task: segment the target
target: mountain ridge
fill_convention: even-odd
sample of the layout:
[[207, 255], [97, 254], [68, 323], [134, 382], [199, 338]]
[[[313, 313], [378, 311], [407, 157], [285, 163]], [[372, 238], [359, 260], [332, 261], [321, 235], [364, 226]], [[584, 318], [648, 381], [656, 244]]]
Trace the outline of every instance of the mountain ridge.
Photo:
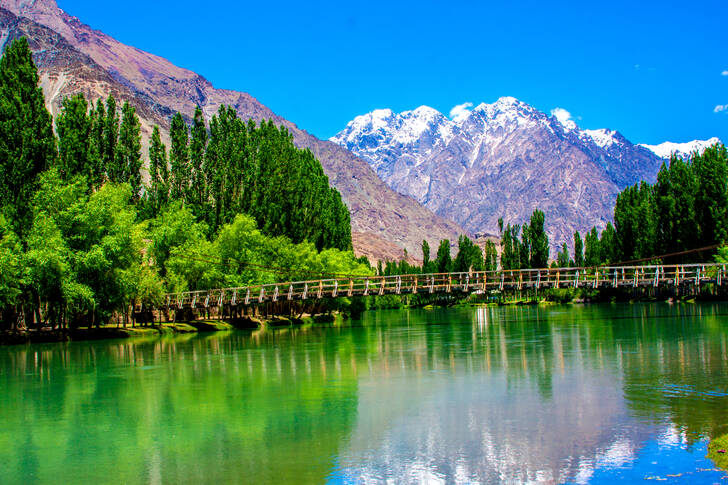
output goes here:
[[427, 105], [399, 113], [381, 109], [355, 117], [341, 132], [329, 139], [364, 158], [393, 189], [411, 196], [438, 214], [453, 219], [472, 233], [497, 233], [497, 220], [502, 216], [506, 223], [519, 224], [525, 222], [536, 207], [545, 210], [548, 230], [553, 249], [562, 242], [572, 243], [574, 230], [585, 231], [594, 226], [601, 230], [612, 219], [614, 202], [619, 191], [642, 180], [653, 182], [664, 160], [647, 147], [633, 144], [617, 131], [609, 129], [581, 130], [573, 120], [560, 121], [515, 98], [506, 96], [490, 104], [482, 103], [453, 120]]

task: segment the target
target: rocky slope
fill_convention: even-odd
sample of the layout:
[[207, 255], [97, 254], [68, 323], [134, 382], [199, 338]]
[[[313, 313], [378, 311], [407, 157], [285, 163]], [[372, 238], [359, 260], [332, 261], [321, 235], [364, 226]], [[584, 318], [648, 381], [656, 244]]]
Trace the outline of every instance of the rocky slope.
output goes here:
[[497, 233], [497, 220], [503, 216], [505, 223], [518, 224], [524, 223], [536, 207], [544, 210], [551, 242], [554, 247], [562, 241], [572, 242], [574, 230], [585, 231], [596, 225], [601, 230], [612, 217], [615, 198], [620, 189], [642, 180], [653, 181], [663, 159], [644, 147], [632, 144], [619, 133], [611, 130], [581, 130], [570, 120], [563, 123], [514, 98], [504, 97], [491, 104], [481, 104], [466, 115], [452, 121], [434, 109], [425, 106], [398, 114], [388, 110], [377, 110], [356, 118], [331, 140], [365, 159], [393, 189], [413, 197], [438, 214], [454, 220], [473, 233]]
[[456, 224], [434, 214], [411, 198], [392, 191], [379, 179], [366, 162], [336, 144], [315, 138], [289, 121], [278, 116], [247, 93], [217, 89], [202, 76], [174, 65], [162, 58], [123, 44], [83, 23], [59, 9], [54, 0], [1, 0], [0, 5], [0, 44], [3, 48], [11, 40], [20, 36], [28, 36], [40, 72], [49, 107], [54, 114], [64, 97], [81, 91], [93, 100], [111, 93], [122, 101], [128, 101], [138, 108], [145, 134], [149, 135], [151, 126], [158, 124], [166, 131], [171, 117], [177, 111], [190, 118], [199, 104], [208, 118], [223, 104], [233, 106], [242, 118], [271, 119], [289, 129], [298, 147], [311, 149], [321, 162], [331, 184], [339, 190], [351, 213], [355, 250], [373, 260], [391, 258], [407, 249], [411, 255], [419, 256], [421, 239], [428, 239], [432, 245], [442, 238], [456, 239], [463, 229]]

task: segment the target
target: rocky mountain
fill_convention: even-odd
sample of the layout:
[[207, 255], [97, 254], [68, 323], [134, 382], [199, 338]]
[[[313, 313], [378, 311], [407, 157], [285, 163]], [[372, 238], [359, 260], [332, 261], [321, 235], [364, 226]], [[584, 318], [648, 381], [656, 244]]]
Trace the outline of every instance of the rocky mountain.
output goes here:
[[351, 213], [355, 252], [369, 256], [371, 260], [401, 258], [405, 248], [413, 256], [419, 256], [421, 240], [426, 239], [433, 244], [444, 238], [456, 239], [464, 230], [456, 224], [434, 214], [409, 197], [390, 190], [377, 176], [367, 163], [336, 144], [318, 139], [299, 128], [293, 123], [278, 116], [247, 93], [218, 89], [200, 75], [176, 66], [162, 58], [123, 44], [62, 11], [53, 0], [0, 0], [0, 46], [4, 48], [7, 43], [21, 36], [28, 37], [39, 70], [48, 106], [52, 113], [56, 113], [63, 98], [81, 91], [92, 100], [112, 94], [120, 101], [128, 101], [137, 108], [143, 127], [143, 134], [150, 135], [152, 125], [158, 124], [165, 131], [173, 114], [179, 112], [190, 119], [198, 104], [209, 119], [222, 104], [233, 106], [241, 117], [258, 120], [271, 119], [290, 130], [298, 147], [310, 149], [321, 162], [331, 184], [339, 190]]
[[501, 216], [506, 223], [520, 224], [526, 221], [535, 208], [545, 211], [548, 231], [553, 247], [563, 241], [572, 242], [574, 230], [585, 231], [596, 225], [601, 230], [612, 217], [617, 192], [641, 180], [654, 181], [663, 159], [647, 148], [633, 144], [615, 130], [582, 130], [571, 120], [562, 122], [512, 97], [502, 97], [492, 104], [482, 104], [453, 120], [426, 106], [400, 113], [385, 109], [358, 116], [331, 140], [365, 159], [393, 189], [414, 198], [439, 215], [454, 220], [473, 233], [498, 233], [497, 222]]
[[684, 143], [665, 142], [658, 145], [652, 145], [642, 144], [640, 145], [650, 150], [660, 157], [665, 159], [669, 159], [674, 154], [679, 157], [685, 159], [692, 155], [696, 151], [701, 154], [707, 148], [721, 142], [720, 138], [714, 137], [707, 140], [695, 140]]

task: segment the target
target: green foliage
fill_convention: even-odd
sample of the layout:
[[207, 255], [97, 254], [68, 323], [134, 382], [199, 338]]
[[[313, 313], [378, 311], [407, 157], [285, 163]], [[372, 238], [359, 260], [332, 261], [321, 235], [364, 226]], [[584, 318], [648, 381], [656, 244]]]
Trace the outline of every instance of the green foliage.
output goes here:
[[170, 197], [175, 200], [186, 201], [191, 177], [191, 170], [189, 156], [189, 139], [188, 128], [181, 114], [178, 113], [172, 118], [170, 132], [171, 143], [170, 158]]
[[155, 126], [150, 140], [149, 153], [149, 164], [150, 186], [147, 195], [147, 204], [150, 209], [150, 216], [155, 218], [167, 203], [169, 198], [169, 173], [167, 163], [166, 147], [162, 142], [159, 128]]
[[197, 223], [189, 207], [183, 207], [181, 202], [175, 202], [164, 208], [160, 214], [150, 222], [149, 236], [151, 240], [150, 253], [154, 264], [162, 276], [166, 275], [167, 262], [173, 248], [182, 246], [191, 241], [191, 245], [204, 238], [208, 227], [203, 223]]
[[[297, 150], [288, 131], [271, 123], [243, 123], [232, 108], [222, 107], [212, 121], [209, 138], [201, 109], [196, 109], [191, 135], [181, 114], [172, 118], [170, 168], [159, 128], [153, 130], [149, 148], [149, 187], [141, 187], [141, 126], [134, 108], [125, 102], [119, 114], [114, 97], [89, 105], [81, 94], [64, 100], [56, 124], [59, 139], [55, 137], [26, 40], [14, 41], [0, 62], [0, 295], [0, 322], [5, 329], [23, 320], [31, 326], [49, 324], [61, 327], [107, 323], [114, 315], [127, 320], [133, 302], [158, 306], [168, 290], [195, 289], [373, 273], [368, 260], [352, 254], [349, 212], [310, 150]], [[416, 272], [420, 270], [404, 262], [394, 266], [401, 272]]]
[[93, 123], [88, 114], [88, 105], [83, 95], [79, 94], [69, 98], [65, 98], [62, 102], [62, 108], [56, 119], [56, 129], [58, 137], [59, 165], [59, 171], [66, 180], [77, 175], [84, 175], [91, 181], [97, 173], [91, 157], [91, 151], [90, 146]]
[[[502, 240], [501, 244], [502, 248], [501, 259], [501, 268], [505, 270], [521, 269], [520, 252], [519, 248], [520, 244], [519, 239], [520, 229], [519, 225], [512, 226], [509, 223], [502, 232]], [[503, 225], [499, 221], [499, 227]]]
[[114, 97], [110, 95], [107, 99], [105, 112], [106, 116], [103, 129], [103, 148], [104, 152], [102, 164], [109, 180], [116, 183], [122, 181], [123, 171], [123, 167], [116, 159], [117, 147], [119, 135], [119, 117], [117, 111], [116, 101]]
[[42, 300], [48, 301], [74, 315], [74, 320], [87, 322], [108, 320], [116, 309], [122, 308], [135, 298], [142, 259], [143, 227], [136, 224], [136, 209], [130, 204], [131, 190], [127, 184], [117, 185], [108, 184], [88, 197], [84, 178], [64, 183], [57, 171], [51, 170], [43, 175], [40, 189], [35, 198], [35, 218], [29, 241], [29, 285], [37, 290]]
[[695, 214], [701, 241], [716, 243], [725, 241], [728, 236], [728, 154], [724, 145], [716, 145], [705, 150], [701, 157], [696, 154], [692, 160], [692, 166], [697, 182], [697, 190], [695, 200]]
[[536, 209], [532, 214], [529, 227], [527, 232], [528, 236], [528, 243], [530, 243], [530, 268], [543, 268], [547, 267], [549, 255], [549, 245], [548, 236], [545, 231], [545, 217], [542, 211]]
[[599, 239], [600, 259], [599, 258], [600, 264], [609, 264], [619, 262], [619, 249], [617, 245], [617, 239], [616, 230], [610, 221], [602, 232]]
[[484, 255], [484, 271], [493, 271], [497, 270], [498, 262], [498, 255], [496, 247], [494, 242], [488, 239], [485, 244]]
[[574, 265], [577, 267], [583, 267], [585, 263], [584, 250], [584, 244], [580, 234], [577, 230], [574, 235]]
[[569, 251], [566, 243], [562, 243], [562, 249], [558, 252], [557, 257], [556, 266], [562, 268], [571, 266], [572, 261], [570, 261]]
[[688, 251], [724, 242], [728, 237], [728, 153], [721, 143], [705, 150], [703, 154], [694, 153], [690, 159], [684, 160], [673, 156], [668, 164], [663, 164], [654, 185], [643, 183], [628, 188], [618, 195], [614, 216], [616, 233], [603, 234], [600, 243], [601, 260], [610, 262], [651, 258], [658, 255], [669, 255], [675, 253], [689, 253], [666, 257], [667, 261], [688, 262], [704, 259], [705, 255]]
[[191, 130], [190, 155], [191, 169], [191, 187], [189, 199], [197, 214], [202, 215], [204, 208], [207, 203], [207, 183], [203, 169], [203, 162], [208, 139], [206, 126], [201, 108], [197, 106], [195, 111], [193, 123]]
[[435, 271], [438, 273], [446, 273], [451, 271], [452, 263], [450, 249], [450, 241], [446, 239], [441, 241], [438, 247], [437, 256], [434, 262]]
[[584, 261], [582, 266], [592, 267], [600, 265], [602, 263], [603, 253], [600, 243], [599, 236], [595, 227], [593, 227], [592, 230], [587, 233], [585, 237], [585, 244], [586, 248]]
[[329, 187], [329, 181], [320, 164], [309, 150], [298, 150], [293, 143], [292, 137], [284, 127], [278, 128], [271, 122], [263, 122], [259, 127], [253, 122], [243, 123], [232, 108], [223, 106], [210, 122], [210, 136], [203, 167], [209, 199], [206, 211], [213, 232], [217, 231], [221, 226], [232, 221], [238, 213], [250, 214], [264, 233], [272, 236], [284, 235], [296, 243], [310, 241], [320, 250], [330, 247], [346, 250], [351, 250], [350, 215], [337, 190]]
[[57, 156], [55, 137], [53, 133], [51, 116], [46, 109], [42, 89], [38, 86], [39, 80], [28, 43], [25, 37], [12, 42], [6, 49], [0, 61], [0, 210], [12, 227], [14, 232], [23, 238], [32, 219], [31, 201], [38, 182], [38, 175], [49, 166], [53, 164]]
[[135, 112], [135, 108], [125, 102], [122, 109], [122, 118], [119, 135], [115, 163], [120, 169], [121, 175], [118, 182], [126, 183], [130, 184], [132, 197], [135, 201], [139, 200], [141, 188], [141, 176], [140, 172], [142, 163], [141, 156], [141, 143], [140, 122]]
[[4, 217], [0, 214], [0, 310], [7, 307], [14, 306], [21, 294], [23, 284], [22, 263], [22, 249], [19, 241]]
[[422, 240], [422, 245], [423, 260], [422, 269], [422, 273], [428, 273], [432, 272], [431, 269], [430, 252], [430, 248], [429, 244], [426, 240]]
[[466, 235], [461, 235], [458, 240], [458, 252], [452, 266], [452, 271], [457, 272], [483, 271], [484, 267], [484, 262], [483, 253], [479, 246], [475, 245]]

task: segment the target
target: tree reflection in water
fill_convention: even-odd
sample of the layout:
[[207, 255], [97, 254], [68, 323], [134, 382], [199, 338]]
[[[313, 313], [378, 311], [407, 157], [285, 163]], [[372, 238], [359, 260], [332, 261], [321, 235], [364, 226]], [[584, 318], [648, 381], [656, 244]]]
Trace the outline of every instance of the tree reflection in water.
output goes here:
[[447, 482], [532, 481], [542, 482], [585, 481], [599, 468], [630, 466], [648, 441], [686, 446], [726, 433], [728, 375], [726, 367], [726, 305], [652, 305], [468, 308], [431, 311], [372, 312], [345, 327], [294, 329], [141, 340], [43, 345], [0, 348], [0, 453], [2, 482], [79, 483], [320, 483], [324, 481], [443, 481]]

